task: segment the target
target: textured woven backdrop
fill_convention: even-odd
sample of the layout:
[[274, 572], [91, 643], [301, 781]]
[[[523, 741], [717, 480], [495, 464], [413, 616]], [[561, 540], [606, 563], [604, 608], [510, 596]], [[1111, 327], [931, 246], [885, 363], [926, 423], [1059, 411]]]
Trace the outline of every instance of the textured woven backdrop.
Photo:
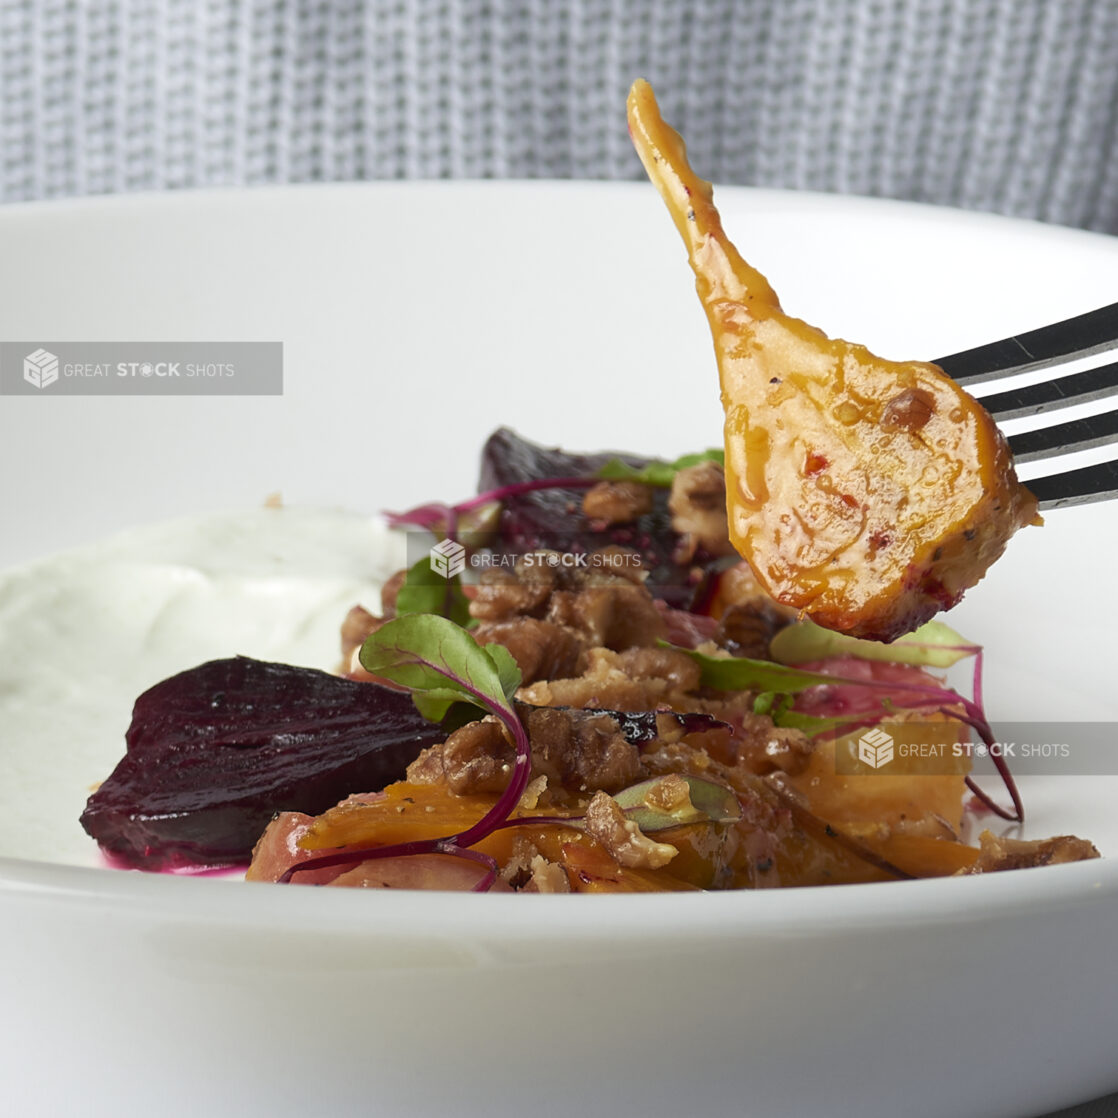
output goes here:
[[1109, 0], [570, 0], [0, 0], [0, 200], [219, 184], [397, 177], [637, 177], [639, 169], [624, 132], [623, 97], [634, 75], [652, 79], [670, 119], [683, 129], [700, 171], [718, 181], [902, 197], [996, 211], [1118, 232], [1118, 1]]

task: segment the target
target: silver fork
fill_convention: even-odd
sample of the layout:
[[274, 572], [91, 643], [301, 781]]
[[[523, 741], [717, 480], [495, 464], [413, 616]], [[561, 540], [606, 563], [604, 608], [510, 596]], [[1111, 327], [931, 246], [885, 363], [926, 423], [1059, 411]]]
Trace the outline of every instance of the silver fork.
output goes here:
[[[1107, 351], [1118, 351], [1118, 302], [1064, 321], [937, 359], [935, 363], [964, 387], [990, 383], [1033, 370], [1051, 368]], [[1078, 468], [1059, 470], [1060, 458], [1074, 452], [1118, 442], [1118, 409], [1006, 436], [1018, 464], [1050, 458], [1057, 470], [1024, 482], [1037, 497], [1043, 510], [1118, 498], [1118, 460], [1110, 460]], [[1049, 415], [1065, 406], [1113, 397], [1118, 400], [1118, 362], [1112, 362], [1035, 383], [978, 397], [997, 422], [1026, 416]]]

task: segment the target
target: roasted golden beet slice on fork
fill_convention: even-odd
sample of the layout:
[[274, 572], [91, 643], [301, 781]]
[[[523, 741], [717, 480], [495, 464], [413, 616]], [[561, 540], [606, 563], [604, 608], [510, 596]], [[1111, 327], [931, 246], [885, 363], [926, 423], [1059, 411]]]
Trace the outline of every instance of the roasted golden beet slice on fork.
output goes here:
[[638, 80], [628, 98], [629, 128], [638, 154], [683, 237], [715, 342], [724, 407], [728, 515], [731, 540], [772, 596], [829, 628], [869, 639], [891, 641], [956, 603], [987, 571], [1018, 527], [1038, 521], [1036, 500], [1017, 480], [1008, 446], [986, 410], [933, 364], [881, 360], [862, 346], [834, 339], [785, 313], [767, 280], [744, 260], [723, 231], [710, 184], [692, 172], [681, 137], [662, 120], [650, 85]]

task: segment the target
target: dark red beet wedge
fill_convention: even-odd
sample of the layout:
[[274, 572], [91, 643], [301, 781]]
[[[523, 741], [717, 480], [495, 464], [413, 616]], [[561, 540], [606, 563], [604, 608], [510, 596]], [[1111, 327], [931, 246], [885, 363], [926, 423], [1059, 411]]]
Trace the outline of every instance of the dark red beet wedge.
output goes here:
[[375, 791], [404, 776], [405, 767], [423, 748], [445, 738], [447, 730], [420, 717], [409, 694], [370, 683], [359, 683], [310, 669], [240, 658], [210, 662], [162, 681], [137, 699], [126, 738], [127, 754], [89, 800], [80, 822], [108, 854], [140, 869], [167, 869], [247, 862], [254, 845], [274, 814], [285, 809], [318, 815], [351, 793]]
[[[490, 545], [497, 554], [519, 555], [539, 548], [580, 554], [615, 545], [639, 550], [649, 571], [648, 588], [657, 597], [676, 607], [688, 606], [695, 589], [689, 577], [691, 566], [704, 566], [701, 561], [683, 567], [672, 558], [681, 537], [671, 529], [667, 489], [654, 489], [653, 511], [631, 523], [596, 531], [581, 511], [582, 490], [558, 488], [540, 490], [503, 499], [496, 540]], [[546, 448], [525, 440], [508, 428], [500, 428], [489, 437], [482, 451], [479, 493], [534, 479], [590, 476], [615, 457], [639, 469], [649, 460], [620, 452], [572, 453], [555, 448]]]

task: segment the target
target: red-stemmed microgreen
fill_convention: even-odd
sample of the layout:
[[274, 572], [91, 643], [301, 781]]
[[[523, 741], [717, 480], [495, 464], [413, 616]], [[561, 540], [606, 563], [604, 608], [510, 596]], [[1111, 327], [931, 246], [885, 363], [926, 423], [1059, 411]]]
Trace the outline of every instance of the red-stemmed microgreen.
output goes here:
[[445, 854], [483, 863], [487, 873], [475, 888], [487, 890], [496, 878], [496, 863], [490, 856], [469, 849], [503, 824], [512, 814], [527, 787], [531, 769], [530, 742], [512, 701], [522, 676], [509, 651], [497, 643], [480, 647], [470, 634], [446, 618], [433, 614], [412, 614], [391, 620], [367, 638], [358, 657], [366, 670], [410, 690], [417, 708], [429, 720], [440, 721], [455, 703], [464, 702], [478, 707], [500, 720], [515, 745], [515, 757], [509, 782], [489, 812], [467, 829], [444, 837], [363, 849], [353, 848], [313, 857], [291, 866], [280, 880], [288, 883], [296, 873], [330, 866], [425, 853]]
[[475, 825], [449, 839], [461, 847], [469, 847], [489, 834], [495, 824], [509, 817], [527, 787], [531, 766], [529, 737], [513, 705], [513, 697], [521, 681], [521, 672], [508, 650], [497, 643], [481, 647], [469, 633], [446, 619], [435, 615], [413, 615], [390, 622], [371, 635], [361, 649], [360, 660], [365, 670], [410, 689], [419, 712], [432, 721], [440, 721], [455, 702], [467, 702], [499, 718], [515, 745], [515, 758], [510, 782], [492, 809]]
[[[841, 723], [873, 724], [900, 710], [915, 714], [926, 709], [956, 718], [975, 730], [989, 749], [991, 759], [1012, 800], [1012, 812], [996, 804], [968, 774], [965, 784], [988, 809], [1006, 820], [1023, 821], [1024, 807], [1014, 779], [999, 751], [992, 748], [995, 738], [981, 703], [981, 650], [952, 634], [952, 644], [927, 642], [923, 653], [963, 649], [976, 656], [975, 699], [968, 699], [947, 687], [919, 681], [892, 681], [842, 675], [842, 657], [827, 662], [837, 670], [824, 672], [796, 666], [746, 658], [709, 656], [689, 649], [678, 649], [700, 664], [702, 685], [719, 690], [750, 690], [759, 692], [773, 711], [774, 724], [800, 727], [810, 734], [837, 729]], [[844, 684], [883, 691], [880, 711], [860, 712], [856, 718], [820, 719], [796, 711], [779, 700], [780, 695], [799, 695], [819, 685], [841, 689]]]

